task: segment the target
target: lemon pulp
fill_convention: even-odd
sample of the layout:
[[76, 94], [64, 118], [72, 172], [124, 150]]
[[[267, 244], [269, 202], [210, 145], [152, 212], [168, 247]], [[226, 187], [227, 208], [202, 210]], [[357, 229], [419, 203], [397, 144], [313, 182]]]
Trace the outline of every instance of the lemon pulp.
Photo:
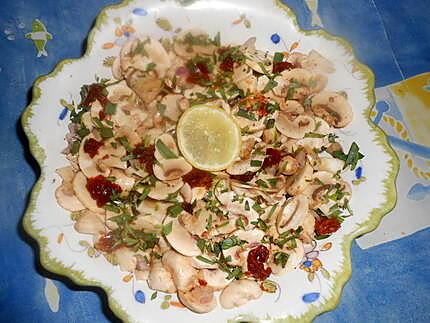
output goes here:
[[177, 136], [179, 148], [185, 159], [196, 168], [211, 171], [215, 171], [225, 169], [234, 162], [239, 155], [240, 151], [241, 137], [240, 129], [232, 118], [222, 109], [214, 106], [206, 105], [198, 105], [189, 108], [184, 112], [179, 121], [177, 127]]

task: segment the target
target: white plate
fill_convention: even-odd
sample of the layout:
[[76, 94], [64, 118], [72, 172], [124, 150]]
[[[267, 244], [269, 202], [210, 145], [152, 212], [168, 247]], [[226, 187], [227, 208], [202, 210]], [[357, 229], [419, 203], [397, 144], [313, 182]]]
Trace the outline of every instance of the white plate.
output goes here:
[[[291, 10], [279, 1], [238, 0], [166, 1], [147, 0], [143, 1], [129, 1], [104, 9], [97, 19], [95, 27], [89, 35], [87, 52], [81, 59], [62, 61], [52, 73], [37, 80], [33, 90], [33, 100], [22, 116], [23, 125], [30, 142], [31, 150], [41, 167], [41, 176], [34, 188], [24, 220], [25, 230], [39, 242], [41, 250], [41, 263], [49, 270], [69, 277], [78, 284], [100, 286], [107, 292], [111, 309], [122, 319], [128, 321], [159, 322], [211, 322], [253, 320], [271, 318], [282, 318], [286, 321], [309, 321], [320, 313], [334, 308], [339, 300], [342, 288], [351, 274], [350, 248], [352, 239], [375, 228], [382, 217], [394, 206], [396, 198], [394, 183], [398, 168], [398, 161], [381, 130], [370, 121], [369, 114], [374, 102], [374, 80], [372, 72], [354, 58], [351, 47], [346, 41], [332, 36], [323, 31], [300, 31]], [[355, 112], [354, 121], [339, 133], [347, 148], [355, 140], [366, 157], [359, 164], [366, 179], [358, 185], [353, 185], [353, 196], [351, 206], [355, 214], [344, 222], [341, 229], [326, 240], [318, 241], [313, 250], [309, 250], [301, 268], [277, 280], [281, 288], [277, 294], [265, 294], [262, 298], [232, 310], [224, 310], [220, 307], [208, 314], [200, 315], [168, 303], [160, 292], [155, 300], [150, 299], [152, 293], [144, 283], [135, 281], [131, 276], [108, 263], [103, 257], [94, 257], [94, 250], [85, 243], [89, 238], [74, 231], [69, 214], [58, 206], [54, 197], [54, 190], [59, 184], [59, 179], [53, 171], [67, 163], [61, 152], [65, 146], [64, 137], [67, 131], [68, 116], [64, 121], [59, 118], [62, 108], [59, 102], [63, 99], [79, 102], [79, 90], [81, 85], [93, 82], [96, 74], [100, 77], [110, 77], [110, 69], [102, 64], [105, 59], [118, 53], [120, 46], [127, 38], [135, 36], [137, 32], [158, 37], [174, 35], [174, 29], [197, 27], [206, 30], [212, 37], [220, 30], [223, 43], [241, 43], [251, 36], [257, 36], [257, 48], [273, 51], [289, 51], [296, 41], [299, 50], [305, 52], [315, 48], [335, 64], [336, 70], [329, 78], [328, 89], [346, 92]], [[173, 27], [172, 31], [164, 31], [156, 22], [157, 18], [167, 19]]]

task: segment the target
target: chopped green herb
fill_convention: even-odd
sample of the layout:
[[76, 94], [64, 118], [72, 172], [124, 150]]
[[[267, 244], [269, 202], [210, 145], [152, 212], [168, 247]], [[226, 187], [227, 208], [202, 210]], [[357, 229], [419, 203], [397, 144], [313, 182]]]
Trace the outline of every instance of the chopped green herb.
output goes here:
[[304, 137], [307, 138], [324, 138], [326, 135], [313, 132], [308, 132], [310, 133], [306, 133]]
[[83, 138], [89, 134], [90, 134], [90, 130], [83, 125], [81, 125], [81, 126], [76, 132], [80, 138]]
[[257, 228], [265, 232], [267, 232], [268, 228], [268, 225], [260, 218], [259, 217], [256, 221], [252, 221], [251, 224], [252, 224]]
[[262, 165], [262, 161], [258, 160], [251, 160], [250, 162], [250, 166], [253, 167], [260, 167]]
[[214, 38], [213, 42], [215, 46], [220, 47], [221, 43], [220, 36], [220, 32], [218, 31]]
[[222, 241], [221, 246], [222, 250], [226, 250], [238, 245], [241, 245], [241, 240], [235, 236], [234, 235], [227, 238]]
[[266, 128], [266, 129], [270, 129], [274, 127], [275, 123], [275, 119], [267, 119], [265, 124]]
[[287, 253], [279, 251], [274, 254], [274, 263], [283, 267], [281, 268], [285, 268], [286, 265], [288, 260], [289, 256]]
[[278, 203], [276, 203], [276, 204], [272, 206], [268, 214], [267, 219], [268, 221], [274, 213], [278, 205]]
[[78, 153], [80, 146], [80, 141], [76, 141], [72, 142], [70, 149], [72, 155], [74, 155]]
[[241, 217], [239, 217], [236, 221], [236, 223], [235, 223], [237, 227], [244, 229], [245, 229], [245, 225]]
[[213, 219], [212, 218], [212, 214], [209, 214], [209, 216], [207, 222], [206, 228], [208, 231], [211, 230], [212, 226]]
[[107, 127], [103, 127], [99, 129], [100, 136], [104, 139], [106, 139], [114, 137], [114, 134], [112, 129]]
[[275, 188], [278, 182], [278, 179], [276, 178], [271, 178], [267, 180], [271, 187], [274, 188]]
[[253, 113], [247, 110], [239, 108], [238, 113], [237, 111], [237, 116], [239, 116], [245, 118], [249, 120], [256, 121], [257, 119]]
[[273, 60], [273, 62], [282, 62], [284, 58], [284, 54], [281, 52], [275, 52]]
[[263, 180], [259, 179], [256, 181], [256, 183], [259, 187], [268, 188], [269, 188], [268, 184]]
[[174, 217], [174, 218], [178, 216], [183, 210], [183, 209], [180, 203], [175, 203], [167, 208], [167, 213], [170, 217]]
[[359, 148], [357, 144], [353, 142], [350, 147], [350, 148], [347, 155], [341, 151], [336, 151], [332, 153], [332, 156], [338, 159], [345, 161], [345, 165], [344, 165], [343, 169], [347, 168], [349, 165], [351, 170], [354, 170], [357, 164], [358, 160], [362, 159], [365, 156], [359, 152]]
[[117, 105], [111, 102], [109, 102], [104, 109], [104, 113], [107, 115], [114, 115], [116, 113]]
[[157, 149], [164, 158], [169, 159], [173, 159], [178, 157], [162, 142], [159, 138], [155, 144]]
[[172, 222], [171, 220], [168, 224], [164, 225], [163, 224], [162, 231], [163, 235], [165, 236], [169, 235], [172, 231], [173, 220]]
[[152, 62], [147, 64], [145, 72], [149, 72], [154, 70], [156, 66], [156, 64]]
[[127, 137], [123, 136], [122, 137], [116, 138], [116, 142], [117, 141], [125, 148], [127, 152], [129, 152], [133, 151], [133, 149], [130, 145], [128, 141]]
[[250, 210], [250, 206], [248, 201], [246, 199], [245, 203], [245, 207], [244, 205], [246, 211], [249, 211]]
[[199, 256], [195, 257], [199, 260], [206, 263], [211, 264], [215, 264], [216, 262], [216, 261], [209, 259], [200, 255]]
[[264, 93], [268, 92], [278, 85], [279, 84], [275, 81], [271, 79], [269, 81], [264, 88], [262, 92]]

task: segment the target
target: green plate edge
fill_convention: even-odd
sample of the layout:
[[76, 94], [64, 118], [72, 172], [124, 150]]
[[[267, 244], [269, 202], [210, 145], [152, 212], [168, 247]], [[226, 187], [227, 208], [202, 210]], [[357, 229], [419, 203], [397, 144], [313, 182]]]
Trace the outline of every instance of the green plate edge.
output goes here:
[[[109, 306], [113, 313], [124, 321], [131, 322], [131, 318], [123, 308], [111, 297], [112, 289], [95, 280], [90, 280], [85, 277], [83, 272], [66, 267], [58, 260], [49, 256], [49, 249], [47, 251], [48, 239], [40, 234], [40, 230], [34, 228], [31, 218], [36, 206], [36, 201], [45, 178], [43, 166], [46, 158], [45, 152], [40, 146], [36, 137], [31, 131], [29, 123], [41, 95], [40, 83], [55, 76], [62, 71], [63, 67], [90, 55], [96, 31], [101, 29], [106, 22], [108, 10], [123, 8], [133, 2], [132, 0], [124, 0], [122, 3], [105, 7], [96, 18], [95, 24], [88, 36], [86, 53], [80, 58], [62, 60], [49, 75], [40, 76], [34, 83], [32, 91], [32, 101], [25, 109], [21, 117], [21, 124], [28, 139], [31, 152], [41, 168], [41, 174], [32, 189], [29, 202], [22, 221], [24, 229], [38, 244], [40, 249], [40, 262], [46, 270], [69, 278], [78, 285], [99, 287], [106, 292]], [[277, 323], [296, 322], [309, 322], [322, 313], [332, 310], [338, 305], [343, 288], [352, 274], [350, 251], [353, 239], [374, 230], [380, 222], [383, 216], [392, 210], [396, 203], [397, 195], [395, 183], [399, 169], [399, 160], [382, 130], [371, 121], [370, 113], [375, 103], [374, 84], [374, 74], [368, 66], [361, 63], [356, 59], [352, 59], [351, 63], [367, 77], [367, 98], [371, 104], [362, 112], [374, 134], [374, 141], [383, 148], [385, 153], [391, 157], [389, 164], [391, 168], [384, 183], [386, 201], [377, 208], [373, 209], [369, 218], [360, 228], [346, 237], [341, 246], [344, 258], [343, 270], [333, 274], [334, 278], [333, 292], [330, 299], [318, 305], [311, 305], [309, 310], [303, 315], [299, 317], [288, 316], [284, 318], [273, 318], [272, 321]], [[292, 20], [298, 30], [307, 35], [317, 35], [340, 44], [351, 56], [355, 57], [354, 51], [350, 43], [344, 39], [330, 34], [323, 30], [302, 30], [298, 25], [296, 16], [290, 8], [280, 0], [274, 0], [275, 4]], [[247, 321], [258, 322], [259, 318], [243, 313], [229, 322]], [[178, 1], [182, 4], [188, 4], [192, 1]], [[265, 320], [272, 319], [268, 315]]]

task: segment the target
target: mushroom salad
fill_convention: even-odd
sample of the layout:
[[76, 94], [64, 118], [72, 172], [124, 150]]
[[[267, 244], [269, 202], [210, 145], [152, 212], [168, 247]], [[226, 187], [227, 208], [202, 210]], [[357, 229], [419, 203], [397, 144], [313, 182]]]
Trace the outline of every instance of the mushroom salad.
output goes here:
[[[219, 303], [225, 310], [237, 307], [276, 289], [276, 283], [267, 278], [286, 274], [298, 267], [304, 257], [304, 245], [327, 237], [337, 231], [346, 217], [352, 215], [349, 205], [352, 187], [341, 177], [344, 171], [353, 170], [362, 156], [356, 142], [344, 151], [335, 133], [336, 128], [343, 128], [352, 121], [353, 112], [345, 93], [327, 90], [327, 74], [334, 72], [333, 63], [313, 49], [308, 53], [265, 52], [255, 48], [256, 38], [251, 38], [241, 45], [221, 45], [219, 32], [213, 39], [199, 29], [180, 32], [174, 39], [143, 37], [128, 41], [111, 63], [113, 77], [82, 86], [80, 103], [72, 108], [65, 154], [70, 166], [56, 170], [63, 180], [55, 193], [59, 205], [72, 213], [76, 231], [92, 236], [94, 248], [110, 262], [139, 280], [146, 280], [150, 289], [166, 293], [176, 293], [184, 306], [197, 313], [211, 312]], [[202, 105], [218, 111], [238, 129], [239, 138], [236, 155], [232, 152], [233, 162], [220, 169], [200, 166], [182, 147], [178, 138], [180, 119], [195, 107]], [[223, 144], [206, 156], [210, 163], [211, 154], [222, 153]]]

